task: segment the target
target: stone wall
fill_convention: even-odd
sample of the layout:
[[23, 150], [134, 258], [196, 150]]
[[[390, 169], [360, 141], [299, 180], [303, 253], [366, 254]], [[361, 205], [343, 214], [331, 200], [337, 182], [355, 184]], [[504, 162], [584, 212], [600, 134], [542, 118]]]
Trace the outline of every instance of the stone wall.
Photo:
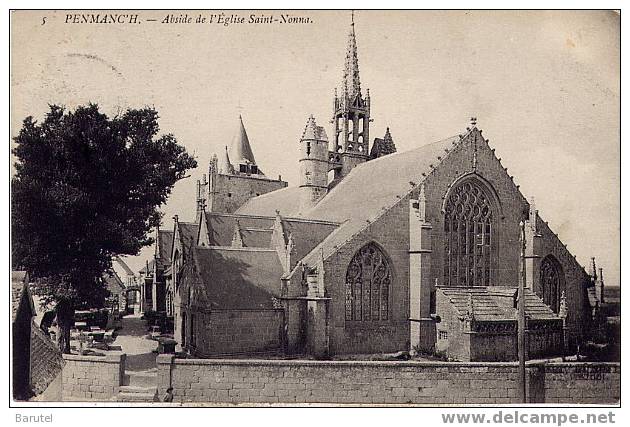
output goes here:
[[[327, 294], [331, 299], [329, 306], [329, 324], [330, 350], [332, 354], [394, 352], [408, 349], [409, 335], [409, 225], [408, 202], [404, 201], [398, 204], [340, 246], [333, 255], [324, 261], [324, 280]], [[373, 242], [380, 247], [389, 259], [392, 273], [392, 283], [389, 290], [389, 318], [385, 321], [345, 322], [345, 305], [346, 297], [345, 282], [348, 265], [356, 253], [365, 245]]]
[[[517, 378], [518, 367], [516, 363], [385, 362], [369, 361], [317, 361], [174, 359], [172, 355], [161, 355], [157, 357], [159, 394], [163, 394], [167, 388], [173, 386], [174, 402], [249, 403], [415, 404], [499, 404], [520, 403]], [[545, 364], [527, 363], [529, 402], [579, 403], [617, 403], [620, 398], [620, 365], [611, 363], [551, 363]]]
[[106, 401], [118, 394], [124, 376], [126, 355], [121, 353], [104, 356], [84, 356], [63, 354], [65, 365], [62, 372], [62, 393], [63, 401], [85, 401], [89, 400]]
[[[284, 319], [283, 309], [278, 310], [212, 310], [208, 312], [194, 312], [196, 318], [194, 326], [196, 338], [191, 352], [200, 357], [207, 357], [219, 355], [268, 352], [282, 350], [282, 335]], [[193, 313], [189, 313], [187, 317], [189, 324], [188, 330], [191, 330], [190, 320]], [[192, 347], [190, 334], [186, 342]]]
[[45, 391], [50, 384], [59, 376], [63, 369], [64, 363], [61, 353], [57, 347], [44, 332], [33, 323], [31, 327], [30, 370], [30, 386], [33, 393], [38, 395]]
[[210, 207], [213, 212], [220, 212], [233, 213], [245, 203], [255, 197], [283, 188], [287, 187], [287, 182], [254, 176], [240, 175], [226, 175], [218, 174], [214, 176], [214, 191], [211, 195]]

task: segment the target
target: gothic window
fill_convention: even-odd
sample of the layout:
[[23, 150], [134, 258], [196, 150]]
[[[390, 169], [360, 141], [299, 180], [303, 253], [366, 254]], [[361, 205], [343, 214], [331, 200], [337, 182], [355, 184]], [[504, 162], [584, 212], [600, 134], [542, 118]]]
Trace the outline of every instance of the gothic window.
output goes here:
[[375, 243], [370, 243], [359, 250], [352, 259], [347, 269], [345, 289], [346, 293], [345, 306], [345, 321], [381, 321], [389, 319], [389, 298], [392, 275], [390, 265], [383, 251]]
[[562, 290], [564, 279], [561, 267], [558, 262], [553, 256], [549, 255], [542, 260], [540, 270], [541, 296], [544, 303], [550, 307], [554, 312], [558, 313], [560, 302], [560, 293]]
[[493, 261], [496, 257], [497, 245], [494, 219], [493, 204], [481, 184], [473, 180], [467, 180], [454, 188], [450, 193], [445, 205], [444, 230], [445, 234], [444, 255], [444, 285], [468, 287], [475, 286], [490, 286], [493, 267]]

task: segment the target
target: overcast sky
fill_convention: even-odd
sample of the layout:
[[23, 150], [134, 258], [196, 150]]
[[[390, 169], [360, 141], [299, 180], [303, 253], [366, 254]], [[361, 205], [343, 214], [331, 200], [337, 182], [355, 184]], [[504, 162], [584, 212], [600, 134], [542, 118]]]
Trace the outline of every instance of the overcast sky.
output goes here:
[[[372, 108], [371, 138], [382, 136], [388, 125], [399, 152], [463, 132], [472, 114], [528, 200], [534, 197], [540, 214], [586, 267], [592, 256], [596, 256], [609, 285], [619, 283], [620, 253], [619, 18], [615, 13], [586, 11], [524, 12], [356, 11], [355, 16], [362, 89], [370, 88]], [[199, 167], [176, 185], [164, 210], [166, 227], [171, 228], [174, 213], [184, 220], [194, 220], [194, 183], [207, 169], [209, 157], [230, 142], [241, 112], [258, 164], [269, 177], [280, 175], [292, 185], [297, 183], [298, 140], [311, 113], [329, 134], [333, 89], [340, 84], [351, 12], [287, 12], [312, 19], [310, 24], [221, 25], [213, 24], [161, 24], [168, 12], [138, 11], [140, 24], [64, 24], [66, 12], [12, 12], [12, 134], [17, 135], [22, 119], [30, 114], [41, 120], [50, 102], [72, 108], [88, 102], [97, 102], [108, 115], [130, 107], [154, 106], [160, 114], [161, 131], [173, 133], [181, 144], [198, 157]], [[126, 258], [136, 272], [152, 251], [148, 247], [141, 257]], [[264, 11], [257, 14], [279, 16], [280, 12]], [[214, 12], [186, 12], [190, 17]], [[250, 12], [228, 12], [249, 18]]]

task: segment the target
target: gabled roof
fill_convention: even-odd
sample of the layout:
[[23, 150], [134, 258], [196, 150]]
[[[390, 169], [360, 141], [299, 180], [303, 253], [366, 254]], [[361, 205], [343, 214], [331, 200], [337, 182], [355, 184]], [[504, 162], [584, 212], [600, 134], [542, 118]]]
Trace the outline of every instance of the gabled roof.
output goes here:
[[[440, 287], [439, 289], [449, 300], [459, 314], [463, 316], [470, 312], [472, 298], [472, 312], [475, 319], [480, 321], [489, 320], [517, 320], [517, 311], [515, 307], [517, 287], [476, 287], [472, 288], [454, 287]], [[525, 289], [525, 311], [527, 319], [538, 320], [556, 320], [560, 318], [530, 289]]]
[[[272, 238], [275, 215], [271, 217], [252, 216], [211, 212], [207, 212], [206, 216], [209, 233], [209, 246], [216, 246], [227, 247], [231, 246], [236, 222], [238, 222], [244, 247], [255, 248], [275, 249], [272, 244]], [[290, 234], [293, 239], [293, 252], [292, 261], [296, 262], [300, 260], [336, 228], [339, 224], [328, 222], [316, 221], [298, 218], [281, 218], [287, 240]]]
[[105, 282], [108, 290], [113, 294], [118, 293], [126, 288], [123, 282], [116, 272], [112, 269], [103, 274], [103, 279]]
[[[196, 246], [198, 234], [198, 225], [194, 223], [190, 223], [179, 221], [178, 220], [177, 225], [179, 233], [179, 239], [183, 249], [182, 257], [187, 257], [191, 249]], [[171, 252], [173, 249], [171, 247]]]
[[270, 309], [274, 308], [272, 297], [280, 297], [280, 280], [283, 270], [275, 250], [266, 249], [228, 248], [207, 248], [195, 247], [192, 251], [196, 267], [196, 274], [204, 288], [205, 292], [206, 305], [210, 308], [225, 309]]
[[233, 236], [236, 223], [238, 221], [243, 239], [243, 244], [247, 247], [270, 248], [273, 222], [273, 218], [265, 217], [244, 216], [214, 212], [206, 212], [206, 220], [209, 236], [209, 246], [222, 246], [226, 247], [231, 246]]
[[132, 270], [120, 256], [116, 256], [115, 258], [114, 256], [114, 261], [124, 270], [127, 275], [133, 276], [134, 274]]
[[470, 312], [476, 320], [498, 320], [511, 319], [509, 312], [503, 307], [501, 307], [488, 291], [486, 288], [456, 288], [439, 288], [460, 315], [464, 316]]

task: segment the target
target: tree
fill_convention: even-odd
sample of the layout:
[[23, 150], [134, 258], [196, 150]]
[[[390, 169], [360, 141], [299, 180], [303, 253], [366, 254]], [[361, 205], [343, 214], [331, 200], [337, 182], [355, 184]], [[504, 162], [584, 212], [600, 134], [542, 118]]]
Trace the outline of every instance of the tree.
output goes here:
[[11, 184], [12, 244], [12, 268], [28, 271], [35, 283], [35, 291], [47, 302], [55, 303], [57, 323], [59, 327], [58, 344], [62, 352], [70, 352], [69, 333], [76, 308], [102, 307], [108, 293], [102, 278], [104, 272], [111, 268], [112, 256], [122, 254], [137, 255], [142, 247], [154, 242], [147, 233], [160, 222], [159, 206], [165, 203], [175, 182], [184, 177], [187, 170], [196, 167], [196, 162], [171, 134], [158, 136], [158, 114], [153, 108], [131, 109], [110, 119], [93, 104], [70, 111], [52, 104], [43, 122], [38, 123], [31, 117], [26, 118], [19, 133], [14, 139], [16, 145], [13, 152], [17, 159]]

